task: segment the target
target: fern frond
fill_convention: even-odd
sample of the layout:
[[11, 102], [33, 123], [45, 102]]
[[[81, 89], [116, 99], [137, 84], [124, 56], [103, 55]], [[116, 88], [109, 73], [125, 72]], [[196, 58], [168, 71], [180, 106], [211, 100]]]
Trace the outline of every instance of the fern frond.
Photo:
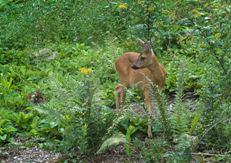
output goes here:
[[196, 127], [197, 126], [202, 115], [202, 111], [198, 111], [194, 117], [191, 123], [191, 127], [189, 131], [189, 135], [192, 135]]
[[116, 133], [118, 134], [115, 134], [111, 137], [105, 140], [102, 144], [100, 148], [97, 152], [97, 154], [103, 153], [104, 152], [113, 146], [116, 146], [122, 143], [124, 143], [122, 144], [126, 143], [126, 137], [125, 135], [121, 133]]

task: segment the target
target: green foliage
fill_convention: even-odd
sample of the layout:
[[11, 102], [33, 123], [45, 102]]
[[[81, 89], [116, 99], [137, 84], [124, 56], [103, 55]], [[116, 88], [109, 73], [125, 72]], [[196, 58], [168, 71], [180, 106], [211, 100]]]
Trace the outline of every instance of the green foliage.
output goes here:
[[17, 132], [17, 127], [16, 129], [11, 120], [11, 119], [14, 113], [11, 112], [4, 109], [0, 108], [0, 114], [1, 112], [0, 117], [0, 142], [1, 144], [9, 141], [12, 141], [12, 135]]
[[175, 151], [174, 152], [166, 153], [166, 160], [170, 161], [171, 162], [188, 162], [192, 159], [191, 150], [192, 142], [192, 138], [186, 134], [182, 134], [179, 138], [178, 136], [177, 144], [175, 148]]
[[201, 112], [200, 110], [196, 112], [194, 117], [193, 118], [191, 123], [191, 127], [189, 131], [189, 135], [193, 135], [193, 133], [195, 130], [200, 121], [200, 119], [202, 115], [202, 110]]
[[[2, 0], [0, 4], [0, 134], [0, 144], [14, 143], [14, 138], [20, 136], [29, 138], [28, 144], [59, 151], [73, 155], [82, 155], [107, 152], [107, 149], [122, 142], [125, 146], [125, 152], [128, 157], [136, 156], [142, 158], [147, 162], [189, 162], [194, 159], [193, 152], [209, 152], [214, 153], [217, 161], [228, 161], [231, 148], [231, 123], [230, 118], [231, 84], [230, 31], [231, 27], [230, 18], [231, 5], [229, 1], [216, 0], [200, 1], [194, 0], [172, 1], [168, 0], [164, 2], [160, 1], [141, 0], [131, 1], [74, 1], [70, 0], [60, 1], [52, 0], [48, 1]], [[151, 41], [156, 55], [165, 68], [167, 73], [166, 86], [162, 92], [158, 91], [153, 86], [153, 97], [159, 113], [155, 117], [147, 116], [140, 104], [138, 109], [130, 104], [132, 102], [141, 103], [139, 91], [135, 94], [128, 92], [127, 104], [122, 112], [114, 112], [114, 89], [118, 79], [113, 64], [116, 58], [125, 51], [138, 51], [139, 48], [136, 43], [136, 38], [143, 38]], [[154, 139], [150, 140], [145, 140], [148, 124], [152, 125]], [[189, 101], [185, 96], [189, 91], [196, 95], [196, 100]], [[175, 95], [175, 100], [168, 106], [168, 94]]]
[[167, 146], [167, 142], [166, 144], [165, 140], [161, 139], [157, 139], [155, 140], [148, 140], [142, 148], [141, 154], [145, 159], [145, 161], [150, 162], [160, 162], [164, 160], [163, 158], [165, 151], [166, 153]]
[[157, 106], [158, 107], [153, 109], [158, 109], [158, 111], [159, 111], [162, 124], [165, 134], [166, 138], [169, 139], [171, 138], [172, 130], [170, 127], [170, 125], [167, 111], [168, 107], [167, 106], [167, 102], [166, 98], [163, 94], [157, 87], [156, 85], [152, 85], [153, 94], [155, 98]]
[[104, 141], [101, 146], [97, 152], [97, 154], [99, 154], [106, 151], [107, 150], [113, 146], [114, 146], [125, 143], [127, 142], [125, 137], [126, 136], [120, 133], [119, 133], [117, 134], [116, 134], [109, 138]]
[[185, 109], [187, 109], [182, 101], [183, 93], [183, 87], [184, 79], [183, 81], [184, 75], [184, 66], [183, 64], [179, 66], [179, 73], [177, 79], [177, 92], [176, 96], [175, 105], [173, 110], [173, 114], [174, 114], [172, 117], [174, 125], [172, 126], [174, 126], [173, 131], [174, 129], [174, 134], [178, 136], [176, 137], [180, 136], [187, 131], [187, 126], [189, 118], [189, 117], [187, 116], [191, 114], [188, 114], [188, 110]]
[[127, 143], [125, 145], [126, 154], [129, 156], [131, 156], [131, 151], [129, 143], [131, 143], [131, 138], [132, 134], [133, 134], [137, 131], [137, 127], [133, 127], [135, 126], [130, 125], [127, 130], [126, 137], [126, 141]]

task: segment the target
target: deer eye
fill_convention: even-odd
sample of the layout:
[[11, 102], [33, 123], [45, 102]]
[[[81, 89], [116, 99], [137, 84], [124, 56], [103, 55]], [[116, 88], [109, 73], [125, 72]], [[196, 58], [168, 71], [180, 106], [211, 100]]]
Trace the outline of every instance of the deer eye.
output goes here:
[[146, 58], [146, 57], [141, 56], [141, 60], [147, 59]]

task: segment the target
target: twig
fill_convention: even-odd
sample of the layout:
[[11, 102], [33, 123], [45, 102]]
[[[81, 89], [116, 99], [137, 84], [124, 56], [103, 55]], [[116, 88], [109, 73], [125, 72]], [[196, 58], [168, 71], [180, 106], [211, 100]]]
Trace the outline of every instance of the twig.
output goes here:
[[223, 119], [214, 124], [209, 128], [203, 132], [201, 138], [193, 145], [192, 150], [195, 149], [196, 146], [201, 142], [204, 137], [208, 132], [219, 124], [223, 122], [224, 123], [230, 120], [231, 120], [231, 118], [227, 118], [229, 119]]
[[224, 155], [226, 154], [214, 154], [208, 153], [204, 153], [198, 152], [200, 153], [191, 153], [192, 155], [201, 156], [223, 156], [223, 157], [228, 155], [230, 154]]

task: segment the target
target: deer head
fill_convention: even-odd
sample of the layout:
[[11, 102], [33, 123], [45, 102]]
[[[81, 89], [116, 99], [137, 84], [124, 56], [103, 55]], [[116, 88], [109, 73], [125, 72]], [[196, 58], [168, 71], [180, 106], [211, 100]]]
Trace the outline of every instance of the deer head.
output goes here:
[[138, 40], [141, 47], [142, 47], [142, 51], [141, 51], [139, 56], [137, 60], [133, 63], [132, 68], [134, 69], [138, 69], [145, 68], [153, 64], [153, 59], [152, 59], [154, 54], [150, 44], [150, 42], [145, 42], [140, 39]]

